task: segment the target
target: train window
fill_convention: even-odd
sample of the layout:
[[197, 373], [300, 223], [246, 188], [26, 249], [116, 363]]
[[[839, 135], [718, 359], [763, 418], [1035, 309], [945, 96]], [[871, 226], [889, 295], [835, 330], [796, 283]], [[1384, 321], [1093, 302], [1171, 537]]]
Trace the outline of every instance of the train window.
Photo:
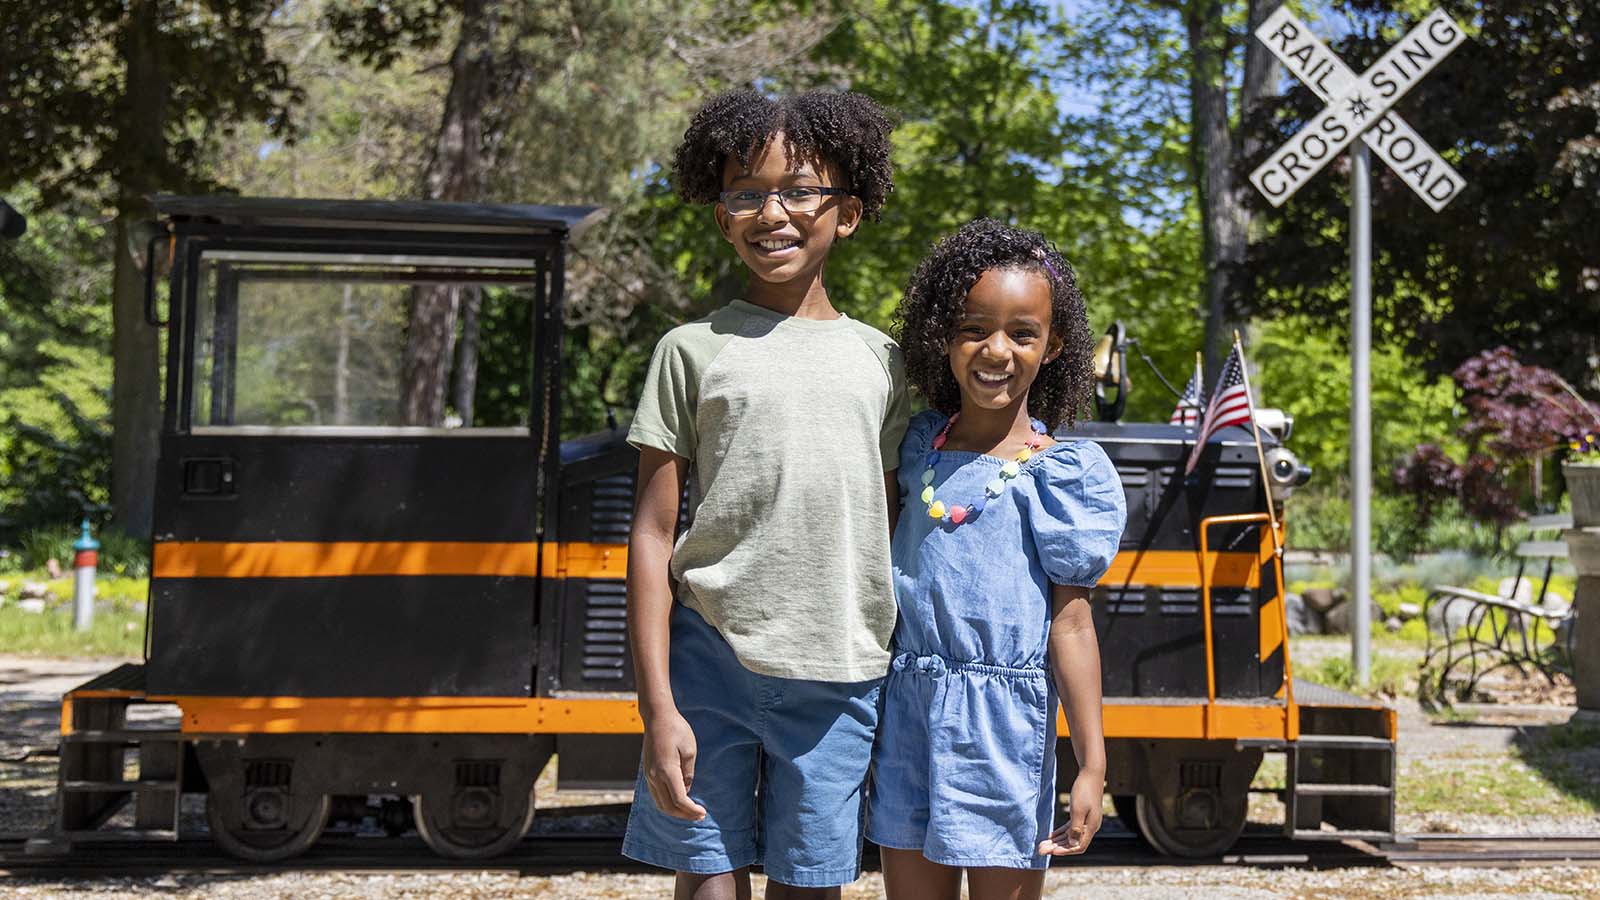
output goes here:
[[527, 434], [533, 395], [532, 349], [537, 274], [528, 260], [227, 250], [203, 252], [197, 298], [191, 390], [191, 426], [197, 430], [354, 430], [360, 433], [396, 429], [483, 434], [492, 429]]

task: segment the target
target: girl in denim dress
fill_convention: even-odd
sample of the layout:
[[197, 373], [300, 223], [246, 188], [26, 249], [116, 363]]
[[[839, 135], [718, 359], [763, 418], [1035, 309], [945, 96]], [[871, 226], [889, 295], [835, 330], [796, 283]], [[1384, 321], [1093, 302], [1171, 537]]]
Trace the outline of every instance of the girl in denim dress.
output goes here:
[[[1090, 337], [1073, 270], [1041, 235], [979, 219], [937, 245], [913, 276], [898, 315], [908, 374], [933, 407], [913, 417], [901, 448], [899, 476], [903, 505], [892, 541], [898, 619], [875, 752], [867, 836], [881, 847], [886, 892], [896, 898], [957, 898], [964, 869], [972, 898], [1039, 896], [1050, 857], [1084, 852], [1099, 826], [1105, 768], [1098, 648], [1089, 607], [1089, 589], [1104, 575], [1118, 548], [1126, 516], [1121, 480], [1103, 450], [1090, 441], [1055, 442], [1049, 432], [1073, 419], [1091, 390]], [[1057, 698], [1063, 698], [1079, 772], [1071, 791], [1071, 821], [1054, 829]]]

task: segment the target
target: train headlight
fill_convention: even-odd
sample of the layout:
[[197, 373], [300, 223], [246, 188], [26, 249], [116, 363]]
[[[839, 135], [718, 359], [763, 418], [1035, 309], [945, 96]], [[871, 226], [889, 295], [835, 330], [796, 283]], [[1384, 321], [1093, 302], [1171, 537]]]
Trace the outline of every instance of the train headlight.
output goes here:
[[1281, 446], [1268, 449], [1265, 453], [1270, 490], [1274, 500], [1281, 501], [1285, 499], [1298, 487], [1308, 482], [1312, 474], [1312, 470], [1310, 466], [1300, 462], [1293, 452]]

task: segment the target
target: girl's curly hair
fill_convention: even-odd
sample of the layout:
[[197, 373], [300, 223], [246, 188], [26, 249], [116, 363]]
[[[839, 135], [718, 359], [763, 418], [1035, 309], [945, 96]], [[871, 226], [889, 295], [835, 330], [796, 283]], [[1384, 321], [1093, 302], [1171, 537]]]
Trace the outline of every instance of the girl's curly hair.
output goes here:
[[753, 156], [777, 133], [784, 134], [784, 149], [793, 167], [806, 160], [819, 167], [830, 162], [843, 174], [843, 187], [860, 200], [865, 215], [875, 220], [893, 183], [888, 136], [894, 125], [887, 111], [865, 95], [850, 92], [812, 91], [771, 99], [749, 88], [716, 95], [695, 115], [674, 155], [673, 171], [679, 194], [690, 203], [714, 203], [723, 189], [723, 169], [729, 156], [748, 168]]
[[934, 408], [948, 415], [960, 411], [961, 395], [948, 361], [948, 347], [964, 314], [967, 295], [986, 270], [1017, 269], [1038, 273], [1051, 285], [1050, 335], [1062, 340], [1062, 350], [1055, 360], [1042, 366], [1028, 394], [1028, 412], [1053, 430], [1061, 424], [1071, 425], [1093, 391], [1092, 346], [1084, 301], [1071, 266], [1047, 239], [1037, 232], [1013, 228], [991, 219], [977, 219], [937, 243], [914, 272], [896, 314], [897, 337], [904, 352], [908, 377]]

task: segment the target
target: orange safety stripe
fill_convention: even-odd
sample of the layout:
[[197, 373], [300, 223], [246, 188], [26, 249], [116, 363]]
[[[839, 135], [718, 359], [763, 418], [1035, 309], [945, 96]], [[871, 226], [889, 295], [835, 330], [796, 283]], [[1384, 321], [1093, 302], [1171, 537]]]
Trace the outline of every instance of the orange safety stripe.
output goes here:
[[[199, 542], [164, 541], [155, 543], [152, 573], [155, 578], [328, 577], [374, 575], [438, 576], [465, 575], [625, 579], [628, 555], [626, 544], [568, 542], [547, 544], [541, 566], [536, 542]], [[1201, 565], [1194, 551], [1119, 552], [1100, 584], [1104, 585], [1199, 586]], [[1219, 552], [1207, 554], [1213, 586], [1254, 588], [1260, 586], [1260, 553]]]
[[209, 578], [387, 576], [448, 576], [452, 575], [623, 578], [626, 566], [626, 545], [569, 543], [547, 545], [542, 566], [537, 542], [176, 542], [168, 541], [155, 543], [152, 573], [155, 578]]
[[[410, 733], [628, 734], [642, 731], [636, 701], [625, 699], [431, 697], [402, 698], [185, 697], [149, 697], [150, 701], [177, 703], [183, 710], [182, 731], [193, 734]], [[1211, 726], [1208, 734], [1206, 703], [1150, 705], [1112, 701], [1102, 707], [1106, 738], [1165, 739], [1200, 739], [1287, 738], [1290, 709], [1280, 705], [1218, 703], [1211, 707]], [[1061, 736], [1068, 733], [1065, 717], [1061, 714], [1057, 725]]]
[[438, 697], [390, 698], [204, 697], [185, 696], [150, 699], [178, 704], [183, 710], [182, 731], [186, 733], [238, 733], [261, 734], [317, 733], [493, 733], [546, 734], [567, 733], [638, 733], [643, 730], [636, 701], [625, 699], [504, 698]]

